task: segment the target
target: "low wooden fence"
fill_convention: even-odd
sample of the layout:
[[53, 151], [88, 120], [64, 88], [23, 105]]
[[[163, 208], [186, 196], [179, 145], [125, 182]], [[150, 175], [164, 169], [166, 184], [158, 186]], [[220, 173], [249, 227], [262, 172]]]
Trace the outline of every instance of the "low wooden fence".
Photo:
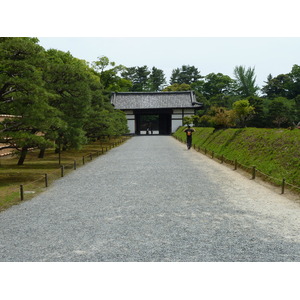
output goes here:
[[[285, 178], [278, 179], [262, 172], [254, 166], [247, 166], [240, 163], [235, 159], [236, 160], [231, 160], [227, 158], [222, 155], [218, 155], [213, 151], [206, 150], [208, 149], [204, 147], [197, 146], [194, 144], [191, 146], [197, 151], [211, 157], [212, 159], [216, 159], [220, 161], [220, 163], [226, 163], [234, 166], [233, 170], [241, 169], [251, 174], [251, 179], [253, 180], [258, 176], [260, 178], [277, 186], [280, 187], [281, 194], [284, 194], [286, 188], [287, 188], [293, 191], [300, 192], [300, 187], [294, 185], [287, 182]], [[175, 138], [181, 142], [185, 143], [185, 139], [184, 139], [174, 136]]]
[[104, 154], [114, 147], [118, 146], [124, 142], [128, 138], [123, 138], [107, 146], [103, 147], [99, 150], [89, 154], [82, 156], [82, 159], [78, 160], [74, 160], [73, 163], [61, 165], [55, 170], [53, 172], [47, 173], [33, 181], [25, 184], [21, 184], [20, 186], [10, 190], [10, 196], [13, 200], [17, 198], [22, 201], [27, 200], [31, 198], [36, 194], [43, 191], [53, 182], [58, 179], [62, 177], [81, 166], [82, 166], [90, 162], [99, 156]]

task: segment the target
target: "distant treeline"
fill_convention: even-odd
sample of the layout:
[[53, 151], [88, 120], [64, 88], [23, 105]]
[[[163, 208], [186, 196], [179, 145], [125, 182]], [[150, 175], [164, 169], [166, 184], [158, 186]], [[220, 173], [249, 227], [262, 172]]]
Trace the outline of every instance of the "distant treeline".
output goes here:
[[[300, 66], [295, 64], [292, 69], [288, 74], [280, 74], [273, 78], [271, 74], [266, 78], [265, 85], [260, 89], [256, 84], [256, 77], [254, 68], [242, 66], [236, 66], [233, 71], [234, 78], [220, 73], [211, 73], [205, 76], [201, 75], [199, 70], [194, 66], [184, 65], [173, 70], [168, 85], [163, 70], [153, 67], [150, 71], [147, 66], [126, 68], [119, 66], [120, 74], [119, 80], [128, 83], [122, 86], [122, 91], [178, 91], [195, 90], [197, 101], [204, 103], [204, 109], [198, 112], [195, 117], [186, 119], [186, 123], [193, 123], [197, 126], [210, 126], [222, 128], [231, 127], [242, 127], [246, 126], [259, 127], [289, 127], [294, 128], [300, 121]], [[107, 74], [111, 71], [106, 70]]]
[[233, 71], [234, 78], [220, 73], [211, 73], [205, 76], [201, 75], [199, 70], [194, 66], [184, 65], [173, 70], [168, 84], [163, 70], [154, 67], [150, 69], [146, 66], [127, 67], [110, 62], [107, 57], [101, 56], [98, 61], [93, 63], [94, 69], [101, 73], [101, 82], [107, 90], [119, 92], [166, 91], [181, 91], [194, 90], [198, 101], [204, 104], [204, 109], [199, 111], [193, 118], [185, 118], [186, 123], [192, 123], [198, 126], [225, 128], [230, 127], [243, 127], [247, 126], [258, 127], [296, 127], [300, 120], [300, 66], [294, 65], [290, 73], [278, 75], [274, 77], [270, 74], [266, 80], [265, 85], [260, 89], [256, 84], [255, 68], [240, 66], [236, 66]]

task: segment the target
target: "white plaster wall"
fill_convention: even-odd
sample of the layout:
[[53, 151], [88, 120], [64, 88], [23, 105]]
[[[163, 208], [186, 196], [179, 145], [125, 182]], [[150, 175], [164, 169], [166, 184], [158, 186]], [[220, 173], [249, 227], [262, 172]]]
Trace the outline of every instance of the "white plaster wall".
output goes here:
[[127, 120], [128, 127], [131, 134], [134, 134], [135, 132], [135, 120]]
[[194, 115], [195, 111], [194, 113], [194, 109], [185, 109], [184, 111], [184, 115]]
[[127, 120], [130, 119], [134, 119], [136, 117], [133, 115], [126, 115]]
[[173, 109], [173, 114], [182, 114], [182, 109]]
[[172, 133], [176, 131], [178, 127], [182, 126], [182, 120], [172, 120]]

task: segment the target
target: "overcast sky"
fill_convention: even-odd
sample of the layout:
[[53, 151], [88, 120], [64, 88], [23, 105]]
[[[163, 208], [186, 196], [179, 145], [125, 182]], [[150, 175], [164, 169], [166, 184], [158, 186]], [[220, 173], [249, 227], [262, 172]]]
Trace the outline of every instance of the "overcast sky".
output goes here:
[[260, 37], [256, 38], [246, 37], [242, 38], [234, 37], [229, 38], [225, 37], [189, 37], [180, 38], [176, 37], [140, 38], [121, 38], [96, 38], [62, 37], [58, 38], [52, 37], [39, 37], [40, 43], [45, 49], [53, 48], [65, 51], [70, 51], [73, 56], [91, 62], [97, 60], [97, 57], [106, 56], [117, 64], [121, 64], [130, 67], [147, 65], [150, 70], [153, 66], [163, 70], [168, 81], [173, 69], [181, 67], [183, 65], [189, 65], [197, 67], [200, 72], [200, 74], [204, 76], [212, 72], [217, 73], [219, 72], [234, 78], [233, 71], [235, 66], [242, 65], [246, 67], [255, 67], [255, 71], [257, 78], [257, 84], [261, 87], [269, 74], [273, 76], [290, 72], [294, 64], [300, 65], [300, 38], [295, 37], [273, 38], [266, 38]]
[[163, 70], [168, 81], [173, 69], [186, 65], [196, 66], [203, 76], [212, 72], [216, 73], [220, 72], [233, 78], [233, 71], [236, 66], [254, 67], [259, 87], [263, 85], [270, 73], [274, 76], [290, 72], [294, 64], [300, 64], [300, 34], [298, 1], [294, 0], [279, 1], [275, 0], [254, 0], [250, 1], [234, 0], [212, 0], [208, 1], [196, 0], [153, 0], [149, 1], [133, 0], [113, 0], [109, 1], [87, 0], [83, 3], [69, 0], [55, 0], [42, 2], [38, 0], [16, 1], [5, 1], [1, 6], [4, 12], [14, 11], [14, 22], [9, 13], [2, 14], [0, 20], [0, 35], [5, 36], [30, 36], [39, 37], [41, 45], [47, 49], [52, 48], [65, 51], [70, 51], [72, 55], [90, 62], [94, 61], [100, 56], [106, 56], [113, 62], [130, 67], [147, 65], [150, 69], [154, 66]]

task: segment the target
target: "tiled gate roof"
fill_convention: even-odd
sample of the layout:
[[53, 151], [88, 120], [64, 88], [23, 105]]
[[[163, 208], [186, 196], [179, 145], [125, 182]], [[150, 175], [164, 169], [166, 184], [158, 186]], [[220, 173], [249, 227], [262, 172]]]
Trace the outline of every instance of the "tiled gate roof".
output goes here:
[[201, 104], [196, 102], [195, 96], [193, 91], [187, 91], [183, 92], [132, 92], [116, 93], [112, 94], [111, 101], [115, 108], [123, 110], [130, 109], [148, 109], [171, 108], [192, 108], [201, 107]]

